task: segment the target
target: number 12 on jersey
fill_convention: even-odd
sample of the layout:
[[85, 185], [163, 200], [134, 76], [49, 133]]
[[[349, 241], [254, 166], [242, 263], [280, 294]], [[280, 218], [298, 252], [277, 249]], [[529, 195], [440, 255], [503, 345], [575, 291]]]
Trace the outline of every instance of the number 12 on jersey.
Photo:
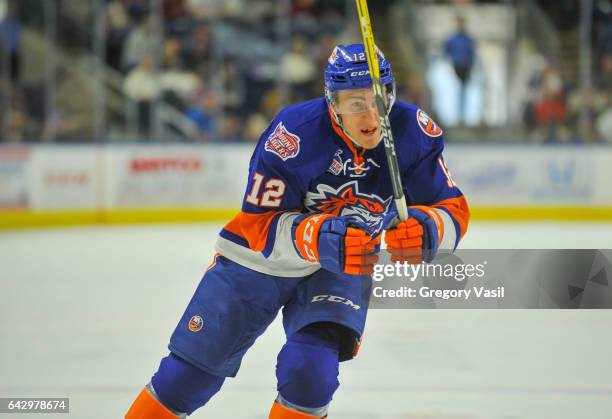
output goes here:
[[[273, 178], [267, 180], [264, 185], [265, 177], [259, 173], [255, 172], [251, 189], [245, 200], [250, 204], [257, 206], [268, 207], [279, 207], [286, 188], [285, 184], [281, 179]], [[261, 198], [260, 195], [263, 184], [264, 188]]]

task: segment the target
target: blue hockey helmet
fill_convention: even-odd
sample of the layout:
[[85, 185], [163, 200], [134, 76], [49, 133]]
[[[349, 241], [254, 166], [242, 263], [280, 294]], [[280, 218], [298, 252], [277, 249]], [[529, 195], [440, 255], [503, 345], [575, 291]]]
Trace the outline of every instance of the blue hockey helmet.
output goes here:
[[[372, 87], [372, 81], [367, 61], [365, 49], [363, 44], [352, 44], [347, 46], [343, 45], [336, 46], [329, 57], [327, 66], [324, 73], [325, 85], [325, 96], [328, 104], [333, 110], [333, 105], [336, 99], [335, 92], [339, 90], [350, 89], [362, 89]], [[388, 109], [390, 110], [395, 100], [395, 85], [390, 62], [385, 57], [380, 50], [376, 48], [377, 56], [379, 64], [381, 82], [386, 87]]]

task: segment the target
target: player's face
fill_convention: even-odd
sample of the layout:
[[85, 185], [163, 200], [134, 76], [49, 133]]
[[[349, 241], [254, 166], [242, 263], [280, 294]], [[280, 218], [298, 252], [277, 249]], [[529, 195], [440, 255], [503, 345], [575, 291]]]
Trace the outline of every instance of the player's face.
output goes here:
[[343, 125], [348, 134], [364, 148], [369, 149], [375, 148], [381, 140], [381, 126], [380, 117], [376, 107], [375, 98], [372, 89], [361, 89], [357, 90], [339, 90], [336, 107], [336, 111], [342, 120]]

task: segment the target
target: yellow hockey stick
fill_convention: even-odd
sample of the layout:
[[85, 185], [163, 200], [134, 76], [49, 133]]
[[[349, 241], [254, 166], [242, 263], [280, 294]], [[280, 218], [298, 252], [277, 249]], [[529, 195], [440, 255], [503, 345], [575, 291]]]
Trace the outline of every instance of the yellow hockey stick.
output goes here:
[[367, 61], [371, 77], [378, 111], [381, 118], [381, 129], [392, 183], [394, 198], [400, 221], [404, 221], [408, 219], [408, 211], [406, 202], [404, 196], [400, 173], [388, 113], [386, 97], [386, 93], [380, 78], [380, 72], [376, 46], [370, 20], [367, 3], [367, 0], [356, 0], [357, 8], [363, 41], [365, 48]]

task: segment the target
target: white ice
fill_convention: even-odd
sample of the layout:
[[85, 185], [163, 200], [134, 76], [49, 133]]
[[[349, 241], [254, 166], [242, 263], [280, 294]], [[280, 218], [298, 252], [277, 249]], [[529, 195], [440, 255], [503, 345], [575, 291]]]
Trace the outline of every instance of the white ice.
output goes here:
[[[210, 260], [219, 223], [178, 225], [49, 229], [0, 233], [0, 397], [70, 397], [72, 418], [120, 418], [157, 367], [160, 358], [165, 355], [168, 338]], [[368, 320], [364, 345], [358, 358], [341, 366], [341, 386], [332, 403], [329, 419], [438, 419], [481, 418], [485, 419], [612, 418], [612, 310], [487, 310], [371, 310]], [[275, 396], [274, 360], [284, 338], [278, 319], [247, 354], [237, 379], [228, 379], [222, 391], [192, 418], [264, 419]], [[465, 240], [465, 248], [612, 248], [612, 224], [474, 223]], [[19, 415], [21, 419], [40, 415]]]

